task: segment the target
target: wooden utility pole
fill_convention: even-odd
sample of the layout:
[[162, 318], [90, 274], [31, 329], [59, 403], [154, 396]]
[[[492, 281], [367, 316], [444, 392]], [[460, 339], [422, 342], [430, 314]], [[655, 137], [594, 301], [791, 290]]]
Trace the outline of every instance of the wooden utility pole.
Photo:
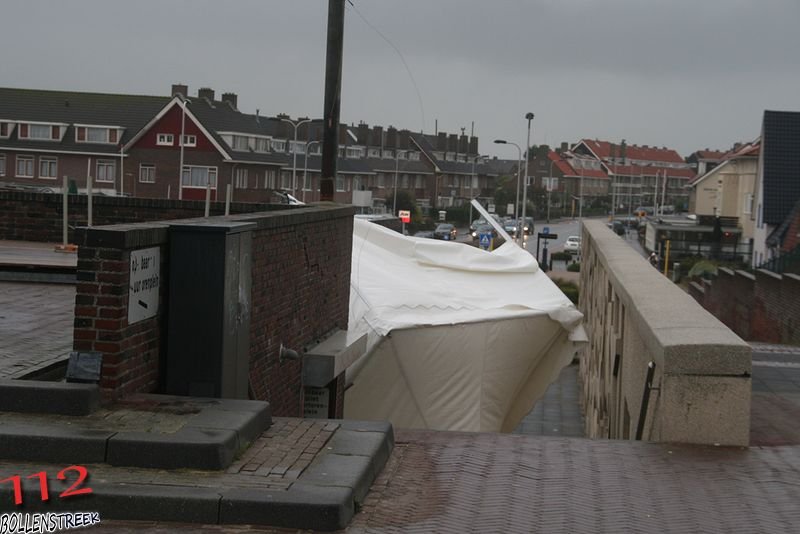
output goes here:
[[324, 115], [321, 172], [320, 201], [334, 201], [334, 184], [337, 173], [338, 139], [342, 69], [345, 0], [328, 0], [328, 17]]

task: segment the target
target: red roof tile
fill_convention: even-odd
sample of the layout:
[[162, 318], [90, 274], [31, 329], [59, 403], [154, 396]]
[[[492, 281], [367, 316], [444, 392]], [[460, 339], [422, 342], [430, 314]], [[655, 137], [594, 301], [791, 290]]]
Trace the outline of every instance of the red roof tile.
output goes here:
[[[684, 159], [675, 150], [664, 147], [660, 148], [656, 147], [640, 146], [633, 144], [625, 146], [625, 154], [627, 158], [636, 160], [660, 162], [680, 163], [684, 163]], [[612, 143], [605, 141], [585, 139], [581, 140], [589, 149], [601, 159], [606, 160], [612, 156]], [[613, 144], [613, 156], [619, 157], [621, 144]]]

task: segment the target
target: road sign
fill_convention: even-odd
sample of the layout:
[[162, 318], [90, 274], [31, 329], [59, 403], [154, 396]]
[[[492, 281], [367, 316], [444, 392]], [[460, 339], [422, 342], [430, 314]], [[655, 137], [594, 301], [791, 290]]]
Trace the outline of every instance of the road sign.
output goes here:
[[549, 227], [543, 227], [542, 232], [544, 234], [549, 234]]
[[409, 210], [400, 210], [399, 213], [399, 217], [403, 223], [410, 223], [411, 214]]
[[480, 233], [479, 236], [479, 245], [481, 249], [488, 250], [491, 248], [492, 242], [492, 233]]
[[128, 324], [132, 324], [147, 318], [153, 317], [157, 314], [159, 301], [160, 273], [160, 251], [159, 247], [130, 251], [130, 277], [128, 312]]
[[559, 235], [555, 234], [552, 234], [541, 232], [539, 233], [538, 234], [538, 238], [543, 239], [557, 239]]

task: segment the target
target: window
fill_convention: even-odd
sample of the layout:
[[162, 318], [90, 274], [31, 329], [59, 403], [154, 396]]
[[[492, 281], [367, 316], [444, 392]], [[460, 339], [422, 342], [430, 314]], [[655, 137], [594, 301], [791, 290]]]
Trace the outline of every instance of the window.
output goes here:
[[33, 157], [23, 156], [16, 156], [16, 177], [33, 177], [34, 163]]
[[364, 156], [364, 149], [361, 147], [346, 147], [346, 158], [360, 158]]
[[446, 152], [445, 160], [451, 162], [455, 161], [456, 157], [455, 153], [449, 152], [447, 154]]
[[479, 188], [479, 185], [478, 176], [473, 176], [472, 179], [472, 188], [475, 189]]
[[39, 178], [52, 179], [57, 179], [57, 158], [53, 157], [40, 157]]
[[417, 151], [410, 151], [408, 155], [408, 159], [412, 161], [419, 161], [420, 157], [420, 153]]
[[5, 155], [0, 155], [0, 176], [5, 176], [6, 172], [6, 159]]
[[182, 185], [186, 187], [195, 187], [204, 188], [208, 185], [215, 189], [217, 185], [217, 167], [184, 166], [182, 174]]
[[300, 154], [304, 154], [305, 152], [305, 143], [301, 141], [291, 141], [290, 144], [290, 151], [291, 153]]
[[290, 171], [286, 170], [281, 170], [281, 189], [288, 190], [292, 189], [292, 179]]
[[188, 147], [195, 147], [197, 142], [197, 139], [195, 135], [183, 135], [182, 138], [182, 145]]
[[144, 183], [155, 183], [155, 176], [156, 168], [154, 164], [141, 164], [139, 172], [139, 182]]
[[752, 212], [754, 201], [754, 195], [748, 192], [745, 196], [744, 200], [743, 213], [748, 215], [752, 214]]
[[75, 131], [75, 136], [76, 142], [111, 144], [117, 143], [119, 135], [119, 131], [115, 128], [82, 126], [76, 126]]
[[304, 177], [303, 190], [307, 191], [311, 191], [312, 181], [312, 177], [311, 173], [305, 173]]
[[35, 124], [31, 124], [28, 137], [31, 139], [52, 139], [52, 129], [50, 125]]
[[311, 155], [321, 155], [322, 151], [322, 147], [320, 142], [314, 142], [314, 143], [308, 153]]
[[243, 169], [241, 168], [236, 170], [235, 180], [234, 187], [237, 189], [248, 189], [248, 169]]
[[173, 134], [158, 133], [157, 136], [157, 145], [162, 146], [172, 146], [174, 142], [174, 138]]
[[385, 177], [384, 173], [379, 173], [377, 176], [377, 187], [380, 188], [384, 188], [385, 184]]
[[0, 138], [6, 138], [10, 137], [14, 127], [14, 123], [4, 122], [0, 122]]
[[385, 158], [390, 159], [394, 158], [394, 152], [393, 150], [385, 149], [383, 152], [382, 157]]
[[345, 182], [344, 178], [340, 175], [337, 175], [336, 182], [336, 191], [339, 192], [344, 192], [345, 190]]
[[108, 136], [108, 130], [103, 128], [86, 128], [86, 138], [87, 142], [100, 143], [106, 143], [109, 141]]
[[239, 151], [245, 151], [249, 150], [249, 144], [248, 137], [241, 135], [233, 135], [233, 149]]
[[98, 160], [97, 165], [97, 175], [96, 182], [115, 182], [115, 170], [116, 162], [112, 160]]
[[401, 183], [400, 187], [404, 189], [408, 189], [409, 185], [409, 178], [408, 174], [403, 174], [401, 178]]
[[417, 175], [415, 179], [415, 188], [419, 189], [423, 189], [424, 187], [424, 180], [422, 175]]
[[272, 150], [278, 152], [285, 152], [286, 150], [286, 144], [285, 140], [280, 140], [272, 139], [271, 143], [272, 145]]
[[269, 169], [265, 171], [264, 188], [267, 189], [275, 189], [276, 173], [275, 169]]
[[361, 189], [361, 177], [357, 175], [353, 177], [352, 182], [352, 187], [354, 191], [362, 190]]
[[255, 138], [255, 151], [264, 153], [269, 152], [270, 140], [265, 138]]
[[376, 148], [369, 148], [368, 151], [368, 157], [373, 158], [379, 158], [381, 157], [381, 153], [380, 149]]

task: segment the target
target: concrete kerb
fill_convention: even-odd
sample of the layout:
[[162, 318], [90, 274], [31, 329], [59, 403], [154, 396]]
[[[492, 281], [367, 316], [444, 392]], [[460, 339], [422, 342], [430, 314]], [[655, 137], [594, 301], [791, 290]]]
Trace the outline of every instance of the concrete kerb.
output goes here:
[[[113, 467], [104, 467], [110, 474], [101, 473], [91, 481], [92, 494], [80, 498], [44, 503], [34, 501], [22, 511], [45, 509], [49, 511], [82, 510], [90, 509], [99, 512], [103, 519], [167, 521], [207, 524], [254, 524], [301, 529], [336, 530], [346, 527], [374, 481], [388, 460], [394, 441], [392, 426], [388, 423], [351, 421], [329, 421], [339, 425], [326, 446], [301, 476], [285, 490], [263, 489], [253, 486], [254, 479], [250, 476], [246, 487], [216, 487], [188, 486], [184, 475], [171, 483], [168, 474], [161, 473], [157, 484], [114, 481]], [[10, 485], [0, 485], [0, 499], [12, 499], [12, 489]], [[18, 468], [20, 472], [44, 470], [50, 474], [52, 468], [37, 465]], [[36, 494], [35, 480], [23, 480], [26, 494]], [[76, 462], [72, 456], [57, 460], [71, 464]], [[88, 465], [89, 472], [97, 472], [99, 466]], [[100, 462], [87, 460], [78, 462], [88, 464]]]
[[12, 380], [0, 380], [0, 411], [8, 411], [24, 413], [49, 413], [65, 415], [87, 415], [97, 409], [100, 404], [100, 395], [98, 386], [93, 384], [68, 383], [35, 381]]
[[[160, 433], [117, 431], [111, 426], [106, 430], [87, 430], [81, 428], [79, 417], [70, 422], [70, 427], [47, 425], [23, 425], [7, 424], [0, 427], [0, 457], [14, 460], [56, 462], [61, 461], [107, 463], [117, 466], [143, 467], [172, 469], [177, 468], [222, 469], [228, 467], [236, 455], [271, 425], [271, 413], [269, 404], [261, 401], [230, 401], [223, 399], [195, 399], [156, 395], [139, 395], [136, 400], [154, 403], [185, 402], [197, 401], [201, 407], [187, 422], [183, 428], [173, 433]], [[77, 385], [42, 382], [34, 385], [32, 390], [57, 392], [91, 389], [66, 387]], [[34, 407], [51, 406], [39, 403]], [[12, 392], [16, 385], [6, 391]]]

